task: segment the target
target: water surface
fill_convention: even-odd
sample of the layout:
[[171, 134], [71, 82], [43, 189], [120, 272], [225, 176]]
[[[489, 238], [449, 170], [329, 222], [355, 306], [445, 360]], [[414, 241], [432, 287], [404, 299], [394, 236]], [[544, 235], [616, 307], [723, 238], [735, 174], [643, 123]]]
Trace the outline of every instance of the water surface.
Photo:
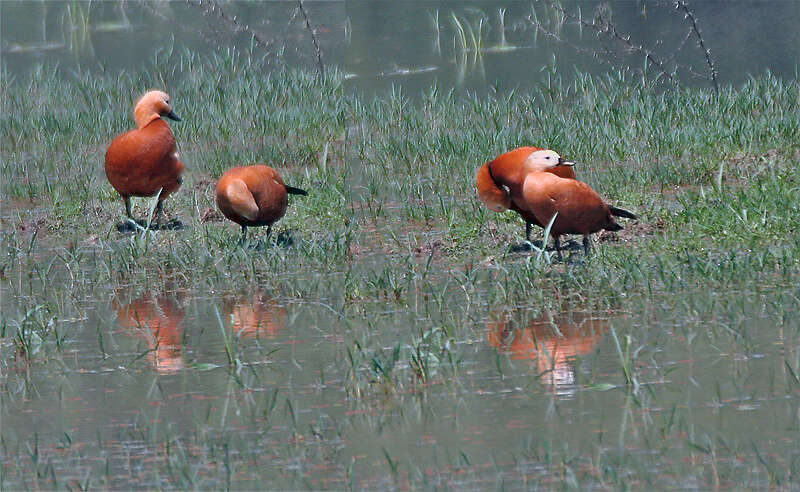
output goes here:
[[[536, 87], [554, 71], [569, 81], [576, 70], [595, 74], [622, 67], [641, 68], [644, 52], [627, 55], [629, 47], [605, 38], [580, 22], [590, 23], [602, 13], [623, 36], [631, 35], [632, 45], [651, 49], [658, 60], [677, 72], [677, 79], [685, 85], [710, 87], [709, 68], [689, 21], [668, 2], [564, 2], [565, 16], [541, 3], [511, 2], [406, 1], [402, 2], [335, 1], [327, 2], [304, 2], [326, 65], [343, 71], [350, 89], [371, 93], [396, 87], [413, 96], [435, 84], [442, 90], [475, 91], [481, 93]], [[316, 51], [296, 2], [218, 2], [219, 10], [182, 2], [111, 2], [6, 1], [2, 3], [2, 61], [9, 74], [28, 73], [36, 64], [59, 64], [66, 69], [128, 71], [160, 56], [163, 60], [175, 49], [211, 53], [234, 47], [274, 59], [276, 67], [292, 66], [317, 67]], [[795, 78], [800, 57], [800, 36], [794, 27], [800, 22], [800, 12], [793, 1], [705, 1], [690, 5], [722, 83], [738, 84], [767, 70], [783, 78]], [[617, 54], [610, 56], [594, 56], [609, 49]], [[181, 68], [165, 66], [164, 71], [169, 74]], [[530, 19], [535, 19], [543, 29], [537, 30]]]

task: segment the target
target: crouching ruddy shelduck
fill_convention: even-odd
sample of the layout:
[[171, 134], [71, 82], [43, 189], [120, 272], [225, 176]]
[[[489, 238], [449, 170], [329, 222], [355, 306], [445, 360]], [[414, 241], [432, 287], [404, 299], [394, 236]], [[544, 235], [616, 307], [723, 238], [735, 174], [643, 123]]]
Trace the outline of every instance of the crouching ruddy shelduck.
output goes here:
[[[496, 212], [500, 212], [510, 209], [520, 214], [526, 224], [526, 240], [530, 241], [530, 235], [533, 224], [543, 228], [547, 223], [542, 224], [534, 215], [521, 206], [522, 187], [526, 176], [523, 166], [526, 160], [535, 152], [544, 150], [537, 147], [526, 146], [509, 151], [486, 163], [478, 169], [476, 176], [476, 186], [479, 199], [485, 203], [488, 208]], [[574, 179], [575, 175], [572, 166], [559, 166], [546, 171], [563, 178]]]
[[133, 220], [130, 197], [149, 197], [159, 194], [156, 212], [157, 218], [163, 209], [163, 201], [181, 186], [184, 167], [179, 158], [174, 137], [169, 126], [161, 117], [165, 117], [177, 121], [182, 121], [172, 110], [169, 97], [165, 92], [153, 90], [144, 94], [137, 102], [134, 108], [134, 117], [137, 129], [118, 135], [110, 144], [105, 155], [105, 171], [109, 182], [124, 199], [126, 215]]
[[522, 210], [536, 218], [538, 224], [548, 224], [556, 216], [550, 230], [559, 258], [561, 258], [560, 236], [564, 234], [582, 234], [584, 250], [588, 255], [590, 247], [589, 235], [602, 230], [616, 231], [623, 228], [615, 222], [614, 216], [636, 219], [635, 215], [627, 211], [609, 206], [601, 198], [591, 187], [581, 181], [561, 177], [550, 172], [561, 167], [570, 167], [574, 164], [565, 160], [552, 150], [542, 150], [531, 153], [522, 165], [522, 170], [525, 176], [519, 197], [515, 197], [515, 201]]
[[262, 164], [248, 166], [236, 167], [228, 170], [219, 179], [216, 190], [216, 199], [218, 207], [225, 217], [240, 225], [242, 229], [241, 243], [245, 241], [247, 226], [267, 226], [267, 237], [270, 233], [272, 224], [281, 218], [285, 213], [288, 203], [288, 194], [307, 195], [305, 190], [285, 185], [279, 174], [272, 168]]

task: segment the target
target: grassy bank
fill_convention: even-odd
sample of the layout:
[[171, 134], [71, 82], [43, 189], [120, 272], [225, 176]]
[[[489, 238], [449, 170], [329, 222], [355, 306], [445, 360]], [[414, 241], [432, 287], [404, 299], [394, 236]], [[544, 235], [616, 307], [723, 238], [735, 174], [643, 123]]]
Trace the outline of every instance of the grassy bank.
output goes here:
[[[800, 87], [763, 74], [738, 88], [657, 92], [630, 79], [582, 77], [567, 85], [551, 74], [536, 92], [461, 97], [433, 89], [413, 98], [397, 93], [373, 99], [345, 93], [338, 74], [322, 79], [304, 71], [267, 75], [259, 64], [242, 57], [208, 59], [184, 53], [147, 72], [115, 76], [38, 70], [30, 79], [3, 78], [1, 246], [4, 421], [58, 390], [83, 394], [77, 380], [86, 368], [118, 378], [153, 381], [147, 396], [164, 401], [169, 377], [142, 374], [155, 348], [115, 337], [114, 307], [136, 299], [170, 297], [187, 321], [181, 344], [187, 364], [183, 383], [225, 398], [224, 409], [196, 407], [186, 423], [166, 404], [162, 418], [133, 398], [139, 413], [111, 436], [81, 437], [92, 451], [65, 444], [72, 431], [3, 431], [3, 481], [15, 487], [97, 486], [206, 487], [258, 485], [260, 468], [299, 461], [322, 468], [278, 473], [268, 482], [275, 487], [456, 486], [462, 482], [617, 487], [627, 484], [672, 487], [795, 485], [800, 457], [781, 436], [798, 432], [791, 410], [800, 398], [800, 288]], [[640, 215], [621, 232], [604, 234], [589, 259], [574, 251], [558, 263], [551, 252], [513, 252], [525, 229], [517, 215], [488, 212], [474, 197], [474, 171], [489, 158], [518, 145], [546, 146], [577, 162], [576, 173], [609, 200]], [[133, 99], [149, 87], [166, 88], [183, 123], [171, 123], [187, 171], [182, 188], [165, 202], [167, 214], [184, 222], [185, 230], [119, 234], [124, 206], [103, 175], [103, 153], [112, 136], [130, 128]], [[554, 370], [519, 363], [506, 347], [486, 346], [486, 327], [557, 318], [590, 312], [604, 319], [599, 351], [577, 355], [574, 385], [588, 416], [585, 428], [543, 383]], [[309, 197], [294, 198], [271, 239], [240, 249], [237, 227], [219, 217], [212, 198], [215, 180], [227, 167], [263, 161], [279, 169], [287, 183], [310, 190]], [[292, 349], [254, 341], [231, 329], [226, 308], [257, 291], [277, 303], [294, 336], [318, 341], [301, 371]], [[447, 443], [444, 434], [462, 435], [470, 425], [491, 425], [494, 413], [515, 419], [541, 418], [544, 430], [497, 432], [505, 441], [487, 446]], [[397, 435], [422, 433], [427, 421], [442, 444], [415, 454]], [[144, 464], [121, 460], [132, 441], [154, 457]], [[785, 427], [757, 431], [754, 423], [769, 416]], [[88, 483], [65, 470], [84, 466]], [[144, 214], [150, 202], [142, 200], [135, 213]], [[746, 416], [738, 409], [746, 404], [757, 409]], [[365, 465], [357, 456], [379, 456]], [[520, 399], [502, 401], [504, 391]]]
[[[281, 225], [294, 233], [301, 248], [324, 248], [318, 255], [339, 263], [346, 255], [389, 254], [409, 256], [422, 236], [431, 235], [442, 244], [435, 256], [469, 264], [476, 256], [504, 254], [507, 243], [521, 236], [518, 218], [512, 213], [498, 215], [486, 210], [473, 196], [474, 171], [482, 162], [512, 147], [531, 144], [556, 149], [579, 163], [578, 174], [614, 203], [635, 209], [644, 219], [616, 238], [626, 242], [625, 248], [603, 247], [616, 253], [655, 245], [657, 251], [755, 247], [792, 234], [797, 209], [791, 198], [799, 149], [798, 85], [764, 76], [738, 88], [727, 88], [718, 96], [699, 90], [656, 93], [629, 80], [581, 77], [569, 85], [549, 81], [536, 93], [462, 98], [432, 90], [414, 101], [399, 93], [374, 101], [344, 94], [337, 76], [321, 81], [306, 73], [266, 75], [248, 60], [236, 58], [205, 60], [186, 53], [167, 64], [171, 69], [101, 78], [94, 74], [62, 74], [43, 68], [28, 80], [4, 79], [3, 158], [4, 236], [13, 248], [23, 248], [26, 236], [10, 232], [40, 231], [37, 240], [54, 247], [66, 243], [104, 242], [111, 250], [120, 245], [114, 227], [123, 213], [120, 199], [105, 180], [102, 169], [104, 149], [113, 136], [131, 127], [130, 106], [143, 87], [169, 88], [186, 121], [172, 125], [188, 170], [182, 193], [167, 201], [167, 211], [190, 226], [185, 233], [155, 239], [148, 266], [163, 265], [157, 243], [167, 241], [201, 244], [210, 257], [232, 252], [230, 228], [214, 213], [213, 184], [220, 173], [234, 165], [264, 161], [279, 168], [289, 182], [315, 190], [309, 198], [295, 201]], [[388, 233], [380, 242], [360, 238]], [[142, 203], [138, 212], [142, 216], [150, 203]]]

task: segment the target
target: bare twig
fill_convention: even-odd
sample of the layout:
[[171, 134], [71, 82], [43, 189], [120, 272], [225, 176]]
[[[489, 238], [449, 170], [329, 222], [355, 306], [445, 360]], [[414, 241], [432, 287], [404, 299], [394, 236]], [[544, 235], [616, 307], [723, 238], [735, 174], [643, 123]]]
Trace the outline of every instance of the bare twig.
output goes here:
[[658, 67], [661, 72], [665, 76], [676, 85], [679, 85], [677, 80], [660, 59], [656, 57], [653, 51], [644, 47], [643, 45], [631, 42], [631, 35], [623, 36], [617, 31], [616, 27], [613, 23], [609, 23], [609, 29], [615, 39], [616, 39], [623, 43], [630, 51], [644, 54], [647, 60], [652, 64]]
[[201, 8], [206, 16], [213, 14], [232, 28], [235, 33], [245, 33], [251, 36], [255, 44], [256, 44], [268, 51], [274, 45], [274, 41], [265, 40], [254, 30], [249, 25], [239, 22], [236, 16], [228, 15], [216, 1], [212, 0], [186, 0], [188, 5]]
[[677, 56], [684, 48], [690, 37], [692, 36], [693, 32], [690, 28], [679, 44], [677, 48], [674, 49], [672, 54], [666, 58], [665, 57], [665, 62], [671, 62], [676, 60]]
[[710, 50], [706, 47], [695, 16], [692, 11], [689, 10], [687, 3], [683, 0], [675, 0], [676, 9], [683, 10], [686, 19], [687, 17], [691, 22], [692, 29], [698, 39], [698, 43], [705, 56], [706, 62], [708, 64], [711, 75], [711, 79], [716, 93], [720, 92], [717, 79], [717, 73], [713, 63], [713, 59], [711, 57]]
[[[590, 22], [567, 11], [560, 6], [549, 2], [549, 5], [565, 17], [570, 19], [582, 27], [594, 31], [602, 43], [602, 36], [607, 35], [623, 44], [628, 51], [644, 55], [649, 64], [657, 67], [660, 72], [659, 76], [668, 79], [674, 86], [680, 86], [679, 82], [667, 67], [665, 63], [657, 57], [653, 51], [631, 41], [631, 35], [624, 36], [619, 33], [613, 23], [602, 15], [598, 16]], [[605, 52], [599, 52], [583, 49], [571, 43], [567, 43], [553, 32], [543, 27], [539, 21], [529, 16], [528, 21], [541, 32], [581, 52], [589, 52], [598, 60], [600, 54], [614, 56], [615, 52], [610, 49], [606, 48]], [[609, 64], [614, 65], [611, 61], [604, 60]]]
[[[601, 6], [592, 20], [585, 20], [579, 9], [577, 14], [569, 12], [552, 0], [545, 0], [546, 4], [560, 15], [562, 19], [569, 19], [582, 29], [586, 28], [595, 33], [602, 48], [598, 50], [584, 48], [568, 41], [543, 25], [533, 14], [526, 19], [541, 33], [571, 48], [577, 52], [588, 54], [597, 60], [619, 69], [631, 69], [628, 65], [616, 59], [624, 54], [638, 54], [644, 56], [648, 66], [656, 68], [658, 73], [653, 80], [665, 79], [676, 87], [680, 85], [677, 75], [681, 71], [691, 76], [709, 80], [713, 83], [714, 89], [718, 92], [717, 74], [710, 53], [705, 44], [695, 16], [689, 9], [685, 0], [670, 0], [674, 7], [673, 11], [680, 10], [691, 23], [686, 33], [669, 56], [663, 57], [658, 53], [667, 50], [660, 39], [651, 48], [632, 41], [631, 35], [621, 33], [612, 21], [608, 9]], [[687, 42], [693, 35], [697, 38], [699, 46], [703, 50], [706, 62], [710, 70], [710, 76], [700, 74], [690, 65], [681, 64], [676, 61], [678, 54], [684, 49]], [[612, 47], [608, 41], [617, 42], [619, 47]]]
[[302, 0], [297, 0], [299, 8], [303, 16], [305, 21], [306, 29], [310, 32], [312, 43], [314, 47], [316, 53], [317, 59], [317, 64], [321, 74], [324, 78], [325, 74], [325, 67], [323, 61], [322, 52], [317, 40], [315, 31], [312, 27], [308, 16], [306, 11]]
[[569, 41], [561, 37], [556, 33], [545, 28], [532, 16], [528, 16], [527, 18], [537, 31], [550, 38], [573, 49], [576, 52], [585, 54], [594, 58], [599, 62], [604, 63], [612, 67], [616, 66], [609, 61], [600, 57], [601, 55], [610, 56], [615, 54], [609, 50], [604, 51], [592, 50], [584, 48]]

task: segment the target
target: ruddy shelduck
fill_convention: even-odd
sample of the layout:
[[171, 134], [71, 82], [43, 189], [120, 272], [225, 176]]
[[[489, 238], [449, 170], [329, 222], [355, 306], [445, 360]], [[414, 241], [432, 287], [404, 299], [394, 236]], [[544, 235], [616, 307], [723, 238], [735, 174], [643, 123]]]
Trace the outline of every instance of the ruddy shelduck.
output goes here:
[[280, 175], [272, 168], [266, 165], [260, 164], [250, 166], [236, 167], [228, 170], [219, 179], [216, 190], [216, 199], [218, 207], [225, 217], [240, 225], [242, 229], [241, 243], [245, 241], [248, 226], [267, 226], [267, 237], [270, 233], [272, 224], [281, 218], [285, 213], [288, 203], [288, 194], [307, 195], [307, 192], [301, 189], [285, 185]]
[[561, 167], [570, 167], [574, 164], [565, 160], [552, 150], [540, 150], [531, 153], [522, 165], [522, 171], [525, 177], [519, 195], [512, 197], [520, 209], [536, 218], [538, 224], [548, 224], [555, 217], [549, 232], [554, 239], [556, 251], [561, 259], [560, 236], [564, 234], [579, 234], [583, 236], [584, 251], [588, 254], [590, 246], [589, 235], [602, 230], [616, 231], [623, 228], [614, 221], [614, 216], [618, 216], [636, 219], [635, 215], [627, 211], [607, 205], [589, 185], [575, 179], [564, 178], [550, 172]]
[[[543, 228], [545, 224], [540, 223], [535, 216], [520, 205], [521, 193], [526, 174], [523, 170], [523, 165], [533, 152], [545, 150], [537, 147], [526, 146], [509, 151], [486, 163], [478, 169], [476, 176], [476, 186], [479, 199], [485, 203], [488, 208], [496, 212], [500, 212], [510, 209], [520, 214], [526, 224], [526, 240], [530, 241], [530, 235], [533, 224]], [[575, 175], [572, 166], [560, 166], [546, 171], [563, 178], [574, 179]]]
[[174, 137], [169, 126], [161, 117], [165, 117], [177, 121], [182, 121], [172, 110], [169, 97], [165, 92], [153, 90], [145, 93], [136, 103], [134, 109], [134, 118], [138, 128], [122, 134], [113, 139], [105, 154], [105, 170], [108, 181], [123, 198], [127, 216], [132, 219], [130, 197], [149, 197], [159, 194], [156, 212], [157, 218], [163, 209], [163, 201], [181, 186], [184, 167], [179, 158]]

